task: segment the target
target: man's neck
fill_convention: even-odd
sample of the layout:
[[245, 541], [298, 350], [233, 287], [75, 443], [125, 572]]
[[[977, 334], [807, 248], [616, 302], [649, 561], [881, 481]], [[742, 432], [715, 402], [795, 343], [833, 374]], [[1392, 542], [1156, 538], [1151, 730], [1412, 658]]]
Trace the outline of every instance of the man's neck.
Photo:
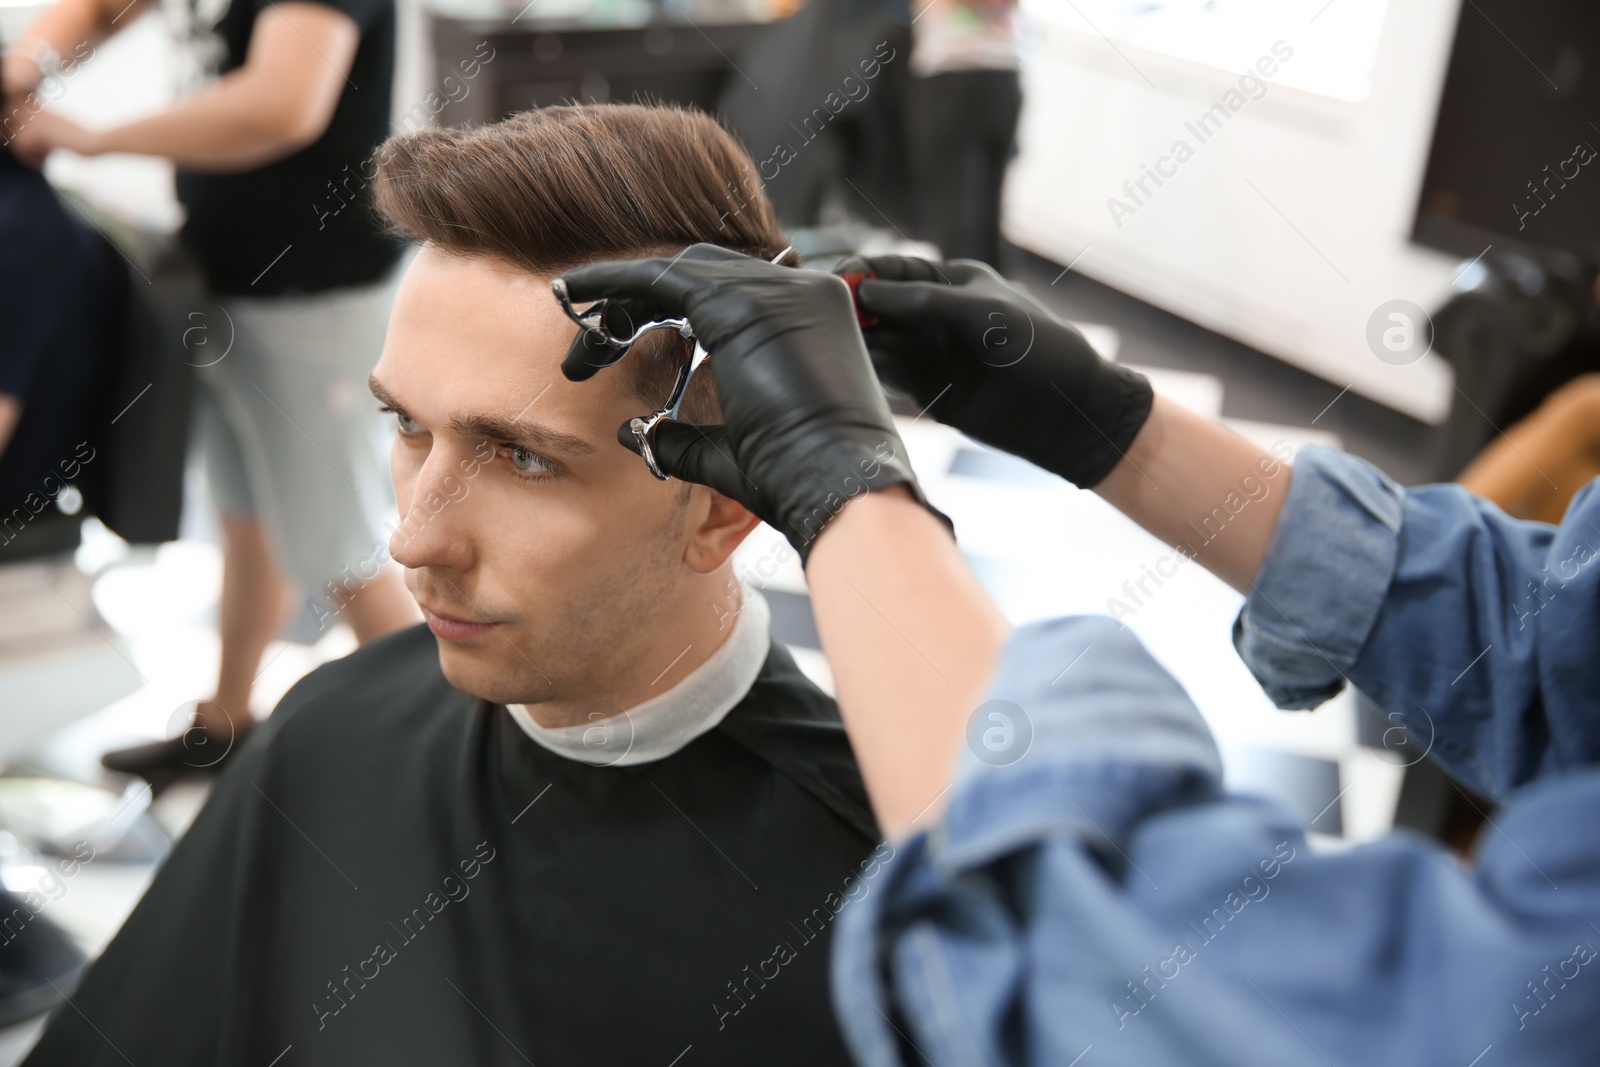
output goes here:
[[729, 640], [742, 606], [741, 591], [730, 563], [703, 577], [684, 590], [670, 627], [658, 627], [659, 636], [650, 647], [631, 657], [631, 663], [602, 697], [583, 700], [538, 702], [525, 705], [529, 714], [540, 727], [553, 728], [593, 722], [625, 712], [672, 689], [707, 661]]

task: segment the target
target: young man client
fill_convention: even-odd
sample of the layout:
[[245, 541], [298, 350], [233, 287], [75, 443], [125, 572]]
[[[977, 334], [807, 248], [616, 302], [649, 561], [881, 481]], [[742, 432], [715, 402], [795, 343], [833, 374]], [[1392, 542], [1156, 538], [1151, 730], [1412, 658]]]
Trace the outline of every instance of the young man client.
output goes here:
[[[652, 255], [706, 239], [766, 260], [785, 245], [745, 154], [707, 117], [666, 108], [549, 108], [470, 130], [429, 130], [388, 143], [377, 184], [380, 209], [423, 244], [403, 282], [371, 389], [396, 420], [391, 469], [403, 519], [389, 545], [429, 623], [383, 639], [305, 678], [248, 742], [125, 926], [48, 1029], [28, 1064], [657, 1064], [827, 1064], [847, 1061], [827, 1001], [828, 936], [834, 913], [868, 884], [877, 832], [836, 710], [769, 637], [766, 604], [734, 579], [729, 556], [757, 521], [744, 507], [707, 487], [657, 479], [616, 438], [618, 425], [659, 405], [682, 357], [677, 338], [658, 334], [595, 383], [568, 382], [559, 367], [576, 330], [551, 297], [551, 277], [590, 259]], [[720, 419], [707, 374], [692, 386], [685, 417]]]

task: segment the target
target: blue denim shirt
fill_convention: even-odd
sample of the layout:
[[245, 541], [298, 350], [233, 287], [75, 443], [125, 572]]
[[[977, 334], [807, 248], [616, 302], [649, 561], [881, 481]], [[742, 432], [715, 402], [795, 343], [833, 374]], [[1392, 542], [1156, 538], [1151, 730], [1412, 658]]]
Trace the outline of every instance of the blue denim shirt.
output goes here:
[[989, 697], [1014, 703], [1032, 726], [1031, 748], [1007, 767], [965, 756], [940, 824], [903, 842], [853, 890], [834, 944], [834, 1002], [854, 1055], [866, 1067], [913, 1063], [1082, 1067], [1122, 1064], [1502, 1067], [1513, 1064], [1594, 1064], [1600, 1054], [1600, 771], [1600, 586], [1600, 481], [1580, 493], [1561, 527], [1512, 520], [1453, 485], [1405, 490], [1365, 463], [1334, 451], [1303, 449], [1268, 557], [1235, 627], [1235, 647], [1281, 706], [1313, 706], [1350, 681], [1463, 780], [1500, 803], [1469, 871], [1432, 842], [1400, 831], [1365, 847], [1312, 853], [1295, 818], [1275, 803], [1223, 793], [1217, 748], [1191, 700], [1130, 633], [1105, 617], [1064, 618], [1019, 628], [1005, 648]]

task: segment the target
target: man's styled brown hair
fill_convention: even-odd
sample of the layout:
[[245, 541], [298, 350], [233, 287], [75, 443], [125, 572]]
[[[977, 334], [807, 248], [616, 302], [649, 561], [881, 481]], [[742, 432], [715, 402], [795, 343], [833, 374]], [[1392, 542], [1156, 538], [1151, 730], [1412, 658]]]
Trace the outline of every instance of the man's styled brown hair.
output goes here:
[[[549, 107], [518, 113], [497, 123], [464, 128], [427, 129], [389, 139], [380, 149], [375, 204], [394, 230], [450, 253], [494, 257], [536, 275], [553, 275], [591, 261], [673, 254], [700, 241], [770, 260], [788, 245], [749, 156], [729, 133], [704, 113], [668, 106], [607, 104]], [[626, 387], [648, 405], [660, 405], [669, 393], [684, 355], [676, 335], [665, 332], [636, 346], [620, 363]], [[722, 420], [710, 374], [694, 377], [681, 410], [686, 421], [712, 423]]]

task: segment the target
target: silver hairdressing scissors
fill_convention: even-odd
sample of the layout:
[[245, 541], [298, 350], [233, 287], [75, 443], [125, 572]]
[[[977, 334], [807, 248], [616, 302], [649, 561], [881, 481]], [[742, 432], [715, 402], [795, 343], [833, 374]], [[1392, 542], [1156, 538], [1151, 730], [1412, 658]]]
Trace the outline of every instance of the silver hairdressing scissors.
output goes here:
[[[607, 347], [624, 352], [643, 336], [661, 329], [672, 329], [679, 333], [687, 347], [691, 346], [689, 357], [680, 369], [675, 384], [663, 406], [647, 416], [631, 418], [628, 425], [638, 444], [640, 454], [651, 473], [659, 480], [667, 480], [671, 477], [661, 468], [654, 454], [651, 434], [662, 420], [677, 420], [682, 402], [694, 374], [710, 355], [695, 335], [687, 318], [668, 318], [648, 321], [637, 326], [625, 337], [616, 335], [606, 323], [611, 299], [604, 298], [594, 302], [582, 313], [574, 310], [564, 279], [557, 278], [552, 281], [553, 294], [565, 314]], [[769, 262], [777, 264], [793, 250], [791, 244]]]

